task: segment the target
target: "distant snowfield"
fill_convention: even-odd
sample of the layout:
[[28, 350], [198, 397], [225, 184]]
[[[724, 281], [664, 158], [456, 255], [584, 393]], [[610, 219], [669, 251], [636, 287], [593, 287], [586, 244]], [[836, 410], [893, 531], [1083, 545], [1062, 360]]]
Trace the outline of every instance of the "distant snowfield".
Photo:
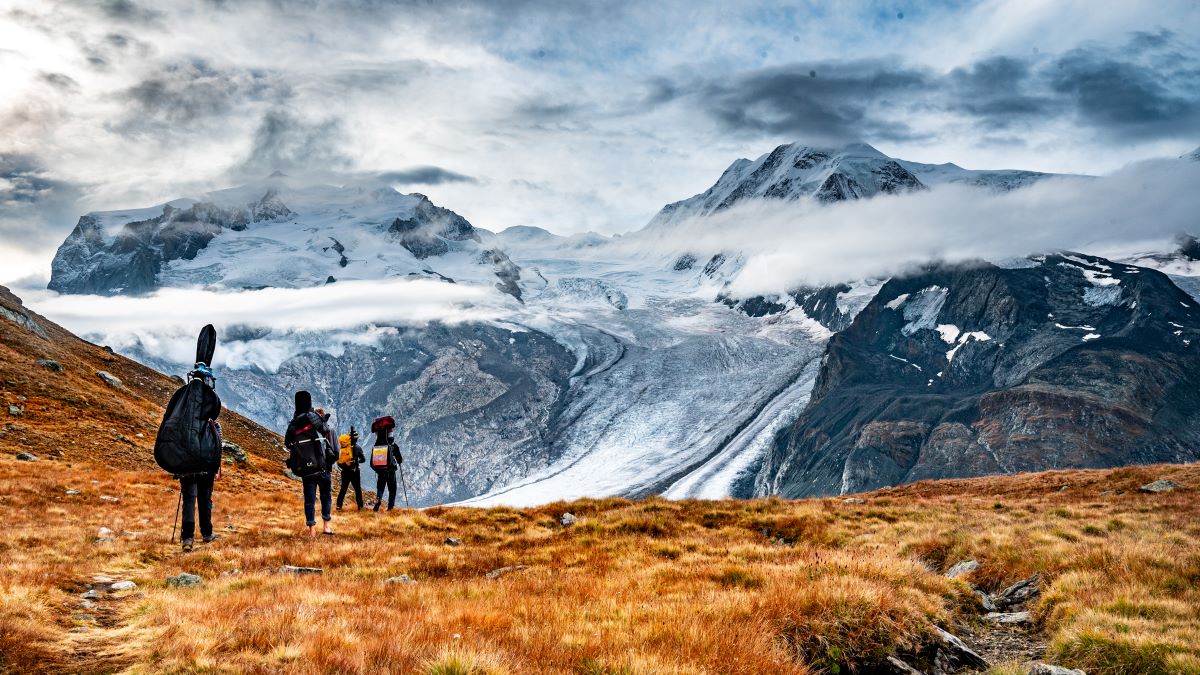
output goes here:
[[[736, 486], [749, 484], [777, 430], [797, 418], [810, 394], [828, 331], [799, 312], [766, 319], [748, 317], [712, 300], [720, 283], [691, 271], [674, 271], [668, 259], [606, 258], [603, 249], [576, 249], [568, 243], [562, 249], [510, 246], [509, 256], [535, 279], [545, 279], [544, 288], [527, 293], [524, 324], [553, 336], [575, 353], [579, 363], [564, 418], [575, 420], [563, 434], [560, 458], [548, 467], [514, 483], [460, 503], [470, 505], [530, 505], [577, 497], [660, 493], [672, 498], [721, 498], [733, 494]], [[615, 289], [628, 303], [620, 310], [611, 300]]]
[[[836, 298], [840, 309], [857, 312], [873, 298], [883, 279], [919, 261], [990, 258], [1009, 266], [1029, 251], [1164, 241], [1194, 223], [1200, 166], [1150, 163], [1101, 179], [1046, 178], [1025, 172], [991, 172], [986, 178], [998, 185], [1031, 185], [1011, 192], [982, 191], [965, 183], [973, 174], [954, 167], [908, 164], [915, 174], [939, 186], [928, 191], [822, 206], [801, 202], [751, 200], [717, 212], [703, 220], [668, 218], [658, 226], [613, 239], [592, 234], [560, 237], [536, 228], [515, 228], [496, 234], [479, 229], [478, 238], [448, 242], [446, 253], [418, 259], [389, 231], [389, 223], [412, 212], [423, 198], [365, 186], [279, 188], [291, 215], [223, 232], [192, 259], [169, 261], [159, 278], [170, 287], [147, 297], [105, 298], [22, 292], [29, 306], [79, 334], [128, 354], [145, 353], [187, 369], [198, 327], [211, 321], [223, 331], [216, 367], [270, 373], [299, 352], [323, 352], [336, 356], [352, 345], [372, 345], [398, 326], [480, 323], [547, 334], [576, 356], [548, 466], [463, 503], [527, 505], [586, 496], [664, 494], [673, 498], [722, 498], [745, 490], [776, 433], [796, 419], [808, 401], [829, 332], [784, 298], [791, 311], [762, 318], [750, 317], [713, 300], [722, 292], [737, 297], [780, 293], [799, 284], [867, 279]], [[935, 286], [892, 300], [888, 307], [903, 307], [906, 331], [939, 330], [950, 347], [948, 358], [966, 341], [991, 338], [936, 322], [946, 291]], [[1200, 292], [1195, 264], [1148, 254], [1136, 262], [1166, 270], [1193, 296]], [[489, 254], [500, 249], [520, 268], [520, 300], [497, 289], [500, 270]], [[1087, 270], [1094, 287], [1085, 301], [1103, 304], [1119, 297], [1120, 286], [1106, 273]], [[263, 197], [263, 184], [208, 194], [203, 199], [240, 205]], [[161, 213], [157, 208], [97, 214], [111, 226]], [[1125, 224], [1139, 221], [1147, 202], [1162, 206], [1153, 222], [1132, 236]]]
[[[229, 266], [244, 258], [257, 275], [247, 275], [238, 263], [237, 290], [197, 287], [164, 289], [148, 297], [69, 296], [40, 291], [26, 298], [31, 307], [80, 334], [124, 352], [146, 350], [185, 369], [191, 362], [196, 328], [205, 322], [240, 328], [241, 339], [221, 342], [216, 367], [272, 369], [301, 350], [319, 350], [337, 356], [349, 344], [372, 344], [393, 325], [474, 322], [545, 333], [573, 352], [577, 360], [563, 417], [572, 421], [559, 440], [558, 460], [542, 471], [464, 503], [525, 505], [585, 496], [665, 493], [672, 497], [726, 497], [738, 483], [748, 484], [775, 432], [795, 418], [807, 400], [828, 331], [796, 311], [782, 317], [752, 318], [713, 301], [725, 278], [703, 276], [696, 270], [675, 271], [662, 254], [631, 255], [629, 250], [596, 239], [498, 236], [521, 271], [524, 304], [494, 288], [490, 266], [478, 266], [467, 252], [417, 261], [393, 254], [394, 265], [364, 272], [351, 262], [336, 283], [295, 289], [277, 274], [298, 257], [282, 248], [277, 259], [271, 246], [242, 247], [249, 239], [281, 241], [307, 231], [291, 223], [273, 223], [218, 239], [193, 260], [171, 264], [176, 282], [213, 283], [196, 275], [219, 259]], [[332, 224], [336, 238], [359, 243], [370, 234], [347, 232]], [[432, 274], [408, 275], [415, 264]], [[381, 281], [353, 278], [382, 273]], [[285, 287], [253, 289], [271, 282]], [[346, 243], [348, 257], [359, 248]], [[369, 243], [381, 249], [388, 241]]]

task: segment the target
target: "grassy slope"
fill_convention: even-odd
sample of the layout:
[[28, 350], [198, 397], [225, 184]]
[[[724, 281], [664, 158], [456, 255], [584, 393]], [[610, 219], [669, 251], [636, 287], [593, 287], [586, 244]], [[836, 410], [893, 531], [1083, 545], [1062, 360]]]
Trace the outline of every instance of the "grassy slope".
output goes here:
[[[152, 463], [148, 444], [171, 386], [161, 376], [60, 333], [47, 345], [17, 335], [15, 326], [0, 319], [0, 379], [5, 403], [26, 395], [26, 415], [0, 441], [0, 516], [0, 671], [463, 672], [803, 673], [828, 671], [923, 642], [931, 622], [968, 634], [979, 625], [970, 589], [940, 573], [959, 558], [976, 558], [983, 564], [971, 581], [993, 590], [1040, 570], [1049, 582], [1033, 612], [1051, 641], [1049, 659], [1097, 673], [1200, 672], [1200, 465], [1064, 472], [917, 484], [866, 495], [864, 505], [835, 500], [694, 502], [587, 500], [532, 509], [435, 509], [384, 514], [348, 512], [335, 518], [336, 538], [305, 539], [297, 484], [279, 481], [272, 437], [246, 423], [228, 423], [229, 435], [250, 450], [255, 469], [230, 473], [217, 487], [215, 521], [224, 538], [185, 556], [168, 542], [176, 496], [174, 485]], [[94, 574], [136, 580], [137, 591], [106, 595], [91, 609], [80, 609], [78, 595]], [[88, 436], [106, 441], [72, 445], [56, 419], [79, 410], [86, 396]], [[63, 447], [64, 458], [30, 464], [12, 459], [15, 436], [24, 433], [41, 453]], [[125, 379], [132, 392], [113, 394], [91, 380], [98, 363]], [[1162, 495], [1140, 494], [1135, 487], [1161, 476], [1184, 484], [1184, 490]], [[202, 588], [170, 589], [164, 579], [185, 570], [205, 578]], [[45, 379], [32, 360], [44, 356], [58, 359], [68, 372]], [[277, 572], [282, 564], [324, 567], [321, 576], [297, 577]], [[579, 516], [578, 525], [564, 529], [556, 521], [564, 510]], [[487, 571], [519, 563], [527, 567], [487, 580]], [[115, 530], [112, 542], [94, 543], [101, 526]], [[384, 584], [385, 578], [409, 574], [416, 584]], [[115, 432], [136, 439], [132, 445], [107, 441]]]
[[[13, 451], [24, 450], [47, 459], [59, 451], [66, 466], [76, 461], [127, 469], [153, 468], [153, 442], [166, 402], [180, 385], [163, 374], [83, 340], [22, 306], [21, 301], [0, 285], [0, 308], [27, 316], [38, 325], [45, 337], [0, 316], [0, 419], [3, 423], [0, 448]], [[241, 445], [251, 457], [250, 467], [229, 470], [226, 478], [236, 484], [262, 482], [268, 474], [274, 481], [282, 469], [283, 453], [279, 436], [226, 409], [220, 416], [226, 438]], [[95, 374], [105, 370], [123, 381], [120, 389], [109, 386]], [[38, 359], [55, 360], [64, 368], [58, 374], [35, 364]], [[24, 409], [19, 418], [9, 413], [10, 404]]]

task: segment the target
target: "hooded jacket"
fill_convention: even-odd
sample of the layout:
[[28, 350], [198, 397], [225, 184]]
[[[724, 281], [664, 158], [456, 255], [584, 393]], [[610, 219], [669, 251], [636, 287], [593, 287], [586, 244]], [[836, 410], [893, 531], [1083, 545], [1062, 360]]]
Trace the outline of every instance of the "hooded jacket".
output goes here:
[[[293, 429], [302, 428], [306, 422], [314, 427], [320, 437], [327, 440], [330, 434], [323, 418], [312, 409], [312, 401], [310, 392], [302, 390], [296, 393], [294, 398], [295, 406], [293, 417], [285, 434], [285, 445], [293, 440]], [[327, 463], [326, 470], [332, 467]]]

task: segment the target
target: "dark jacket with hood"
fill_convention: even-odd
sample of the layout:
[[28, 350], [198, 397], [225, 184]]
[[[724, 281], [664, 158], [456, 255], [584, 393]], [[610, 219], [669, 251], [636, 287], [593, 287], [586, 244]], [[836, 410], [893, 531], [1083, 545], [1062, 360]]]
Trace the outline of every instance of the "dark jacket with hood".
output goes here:
[[[294, 437], [294, 430], [302, 428], [307, 424], [312, 424], [320, 438], [326, 439], [326, 444], [330, 433], [323, 418], [314, 411], [312, 407], [311, 393], [302, 390], [295, 393], [295, 410], [292, 418], [285, 433], [285, 445], [290, 443]], [[330, 470], [333, 464], [327, 460], [323, 470]], [[323, 458], [327, 459], [329, 452], [323, 453]]]

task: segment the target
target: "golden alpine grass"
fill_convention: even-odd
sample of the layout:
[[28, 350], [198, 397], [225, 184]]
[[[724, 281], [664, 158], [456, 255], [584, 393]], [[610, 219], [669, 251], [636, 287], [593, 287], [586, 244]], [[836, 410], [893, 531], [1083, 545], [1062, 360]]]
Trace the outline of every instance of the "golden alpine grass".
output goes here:
[[[0, 458], [0, 669], [23, 672], [809, 673], [852, 672], [924, 643], [934, 623], [957, 633], [984, 629], [969, 581], [991, 591], [1040, 571], [1045, 591], [1030, 609], [1049, 643], [1047, 660], [1097, 673], [1200, 673], [1200, 465], [1163, 466], [920, 483], [864, 495], [862, 504], [837, 499], [720, 501], [586, 500], [528, 508], [459, 508], [335, 513], [336, 537], [306, 537], [298, 483], [254, 477], [217, 485], [214, 521], [221, 539], [186, 555], [169, 541], [178, 488], [158, 470], [132, 471], [51, 462], [25, 463]], [[136, 581], [137, 589], [108, 593], [85, 609], [80, 596], [97, 575]], [[947, 580], [942, 572], [962, 558], [979, 560], [980, 568], [965, 580]], [[1184, 487], [1166, 494], [1141, 494], [1136, 487], [1157, 478], [1170, 478]], [[184, 571], [204, 578], [199, 588], [171, 588], [165, 580]], [[323, 568], [316, 576], [280, 572], [283, 565]], [[559, 524], [565, 511], [579, 518], [571, 528]], [[97, 542], [100, 527], [112, 529], [111, 541]], [[993, 673], [1023, 672], [1013, 664], [1000, 665]], [[386, 581], [404, 574], [415, 583]]]

